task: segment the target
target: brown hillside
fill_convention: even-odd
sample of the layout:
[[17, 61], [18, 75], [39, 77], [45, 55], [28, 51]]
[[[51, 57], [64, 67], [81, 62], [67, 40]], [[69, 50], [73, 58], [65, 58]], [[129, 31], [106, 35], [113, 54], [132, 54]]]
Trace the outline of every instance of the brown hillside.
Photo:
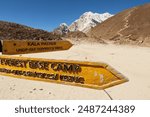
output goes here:
[[22, 39], [37, 40], [59, 40], [61, 39], [60, 36], [46, 31], [38, 29], [36, 29], [22, 25], [14, 23], [7, 22], [3, 21], [0, 21], [0, 40], [7, 39]]
[[78, 31], [72, 31], [74, 32], [69, 32], [63, 36], [64, 38], [69, 39], [75, 42], [79, 43], [88, 42], [92, 42], [106, 44], [103, 40], [99, 39], [98, 41], [96, 38], [87, 36], [84, 32]]
[[103, 39], [107, 41], [112, 41], [113, 43], [124, 44], [132, 44], [137, 45], [150, 46], [150, 8], [150, 4], [146, 4], [144, 5], [132, 8], [129, 9], [115, 15], [102, 23], [97, 25], [96, 27], [92, 28], [90, 32], [88, 32], [89, 35], [95, 37], [96, 37], [99, 39]]
[[88, 36], [84, 33], [80, 31], [75, 31], [73, 32], [68, 32], [65, 36], [65, 37], [70, 38], [83, 38]]

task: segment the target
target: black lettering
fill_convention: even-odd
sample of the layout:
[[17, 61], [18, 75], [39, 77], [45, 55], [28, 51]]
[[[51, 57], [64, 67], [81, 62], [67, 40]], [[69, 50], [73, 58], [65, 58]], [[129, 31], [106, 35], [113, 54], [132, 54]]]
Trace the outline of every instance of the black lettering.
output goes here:
[[74, 72], [81, 72], [81, 68], [80, 65], [74, 65]]
[[62, 70], [67, 71], [73, 71], [73, 65], [72, 64], [70, 65], [64, 64], [64, 69]]
[[28, 46], [40, 46], [40, 42], [28, 42]]
[[63, 70], [62, 64], [57, 64], [57, 71]]
[[38, 68], [37, 63], [38, 62], [30, 61], [29, 62], [29, 67], [32, 69], [37, 69]]
[[60, 75], [60, 79], [61, 81], [72, 82], [84, 84], [84, 80], [85, 81], [83, 77], [77, 76], [70, 76], [64, 75]]
[[19, 113], [19, 108], [17, 106], [15, 109], [15, 113]]
[[47, 79], [58, 80], [59, 78], [58, 79], [58, 74], [48, 74], [44, 77]]
[[45, 70], [49, 70], [49, 63], [48, 62], [44, 62], [34, 61], [30, 61], [29, 63], [29, 67], [32, 69], [36, 69]]
[[51, 66], [51, 70], [52, 68], [55, 72], [57, 69], [57, 64], [56, 63], [52, 63]]
[[27, 68], [27, 65], [28, 61], [21, 60], [13, 59], [0, 59], [0, 64], [3, 65], [13, 66], [16, 67]]
[[17, 51], [15, 52], [25, 52], [29, 49], [25, 48], [20, 48], [15, 50]]
[[55, 71], [60, 71], [60, 70], [64, 72], [81, 72], [81, 67], [78, 65], [74, 64], [70, 64], [56, 63], [51, 63], [51, 68]]
[[29, 43], [28, 41], [28, 46], [32, 46], [30, 41]]
[[41, 45], [56, 45], [56, 42], [41, 42]]
[[70, 111], [70, 109], [71, 108], [66, 106], [68, 105], [65, 105], [65, 113], [70, 113], [69, 109]]
[[77, 77], [76, 81], [74, 82], [84, 84], [84, 80], [85, 81], [83, 77]]

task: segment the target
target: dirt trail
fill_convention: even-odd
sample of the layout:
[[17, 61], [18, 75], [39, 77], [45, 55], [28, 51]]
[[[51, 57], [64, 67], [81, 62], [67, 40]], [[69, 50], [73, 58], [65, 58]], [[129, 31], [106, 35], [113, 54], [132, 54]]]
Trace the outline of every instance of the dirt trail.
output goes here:
[[[125, 23], [124, 27], [117, 32], [117, 36], [118, 35], [121, 37], [123, 37], [123, 34], [121, 32], [125, 30], [130, 27], [129, 22], [129, 18], [131, 15], [131, 14], [136, 8], [133, 9], [128, 12], [128, 14], [124, 19]], [[128, 35], [127, 37], [131, 36], [132, 35]]]

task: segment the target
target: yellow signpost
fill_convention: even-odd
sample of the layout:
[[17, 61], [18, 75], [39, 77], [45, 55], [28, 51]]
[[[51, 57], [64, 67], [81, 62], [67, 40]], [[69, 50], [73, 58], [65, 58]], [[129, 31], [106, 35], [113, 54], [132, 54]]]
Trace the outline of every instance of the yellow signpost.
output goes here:
[[70, 48], [71, 46], [72, 48], [72, 44], [68, 41], [63, 40], [57, 41], [39, 41], [35, 40], [37, 41], [33, 40], [3, 40], [3, 45], [2, 54], [6, 54], [10, 55], [17, 54], [35, 53], [42, 52], [57, 51], [62, 50], [66, 50]]
[[98, 89], [103, 89], [116, 85], [123, 83], [128, 81], [123, 75], [118, 72], [108, 65], [103, 63], [87, 62], [76, 61], [56, 60], [43, 59], [37, 58], [33, 58], [5, 56], [1, 55], [3, 56], [0, 56], [0, 74], [3, 75], [11, 76], [16, 78], [23, 79], [33, 80], [51, 82], [65, 84], [91, 88]]

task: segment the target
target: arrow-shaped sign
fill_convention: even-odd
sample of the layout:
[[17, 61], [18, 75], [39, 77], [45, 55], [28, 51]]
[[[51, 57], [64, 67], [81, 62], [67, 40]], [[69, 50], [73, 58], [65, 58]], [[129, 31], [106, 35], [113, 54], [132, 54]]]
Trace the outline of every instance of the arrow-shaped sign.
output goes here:
[[46, 52], [53, 51], [66, 50], [70, 48], [71, 46], [72, 48], [72, 44], [68, 41], [63, 40], [55, 41], [39, 41], [35, 40], [37, 41], [33, 40], [3, 40], [3, 49], [2, 54], [7, 54], [11, 55], [16, 54], [22, 54], [31, 53]]
[[108, 65], [103, 63], [87, 62], [74, 61], [58, 60], [41, 59], [33, 58], [18, 57], [6, 56], [2, 56], [4, 55], [0, 56], [0, 74], [5, 75], [6, 75], [22, 79], [22, 78], [25, 79], [42, 81], [58, 83], [65, 84], [73, 85], [77, 86], [93, 88], [98, 89], [103, 89], [128, 81], [123, 75], [118, 72]]

